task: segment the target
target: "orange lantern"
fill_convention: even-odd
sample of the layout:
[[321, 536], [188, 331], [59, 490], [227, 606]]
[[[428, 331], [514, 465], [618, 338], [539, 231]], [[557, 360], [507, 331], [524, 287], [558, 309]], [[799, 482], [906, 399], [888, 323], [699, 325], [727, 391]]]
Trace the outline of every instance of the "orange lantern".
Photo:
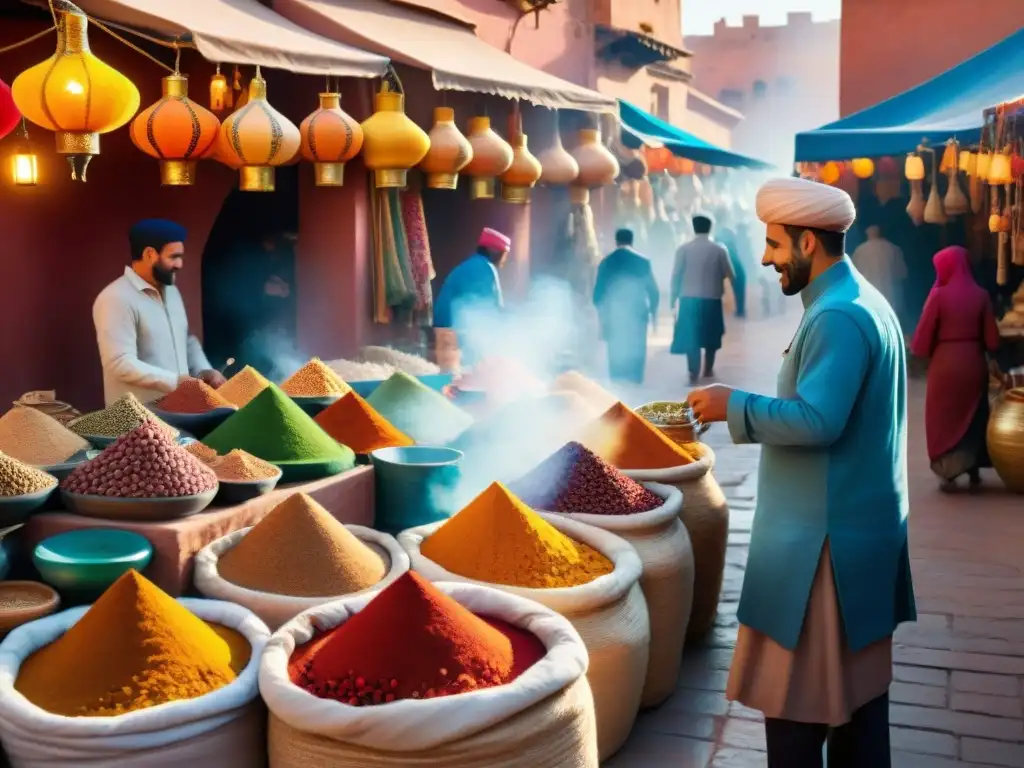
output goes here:
[[473, 157], [473, 149], [469, 141], [456, 126], [454, 109], [447, 107], [435, 107], [434, 112], [434, 125], [429, 134], [430, 149], [419, 166], [427, 175], [426, 187], [436, 189], [456, 189], [459, 173], [466, 167]]
[[540, 181], [543, 184], [553, 186], [570, 184], [576, 179], [579, 173], [579, 167], [572, 155], [565, 149], [562, 143], [560, 131], [556, 120], [553, 145], [541, 153], [538, 158], [541, 164], [542, 170]]
[[343, 186], [345, 164], [359, 153], [363, 144], [363, 130], [358, 122], [340, 108], [340, 93], [326, 92], [319, 95], [320, 107], [304, 119], [299, 128], [301, 157], [314, 163], [315, 186]]
[[478, 116], [471, 119], [470, 124], [469, 140], [473, 151], [473, 156], [469, 164], [465, 167], [464, 172], [473, 177], [470, 192], [471, 199], [493, 199], [495, 194], [496, 179], [511, 167], [514, 156], [513, 148], [492, 129], [489, 117]]
[[500, 177], [502, 185], [501, 190], [502, 199], [507, 202], [523, 204], [530, 202], [530, 192], [542, 175], [542, 167], [539, 161], [527, 148], [527, 136], [522, 132], [521, 117], [515, 113], [510, 119], [510, 144], [513, 149], [513, 160], [511, 165]]
[[647, 165], [648, 171], [648, 175], [655, 175], [663, 173], [669, 170], [674, 158], [673, 153], [665, 146], [653, 148], [644, 146], [644, 155]]
[[851, 161], [852, 173], [859, 179], [868, 179], [875, 173], [875, 163], [869, 158], [857, 158]]
[[695, 171], [695, 163], [691, 160], [681, 157], [673, 156], [668, 168], [669, 174], [675, 176], [692, 175]]
[[841, 173], [841, 169], [838, 163], [831, 161], [824, 164], [819, 171], [819, 177], [822, 183], [833, 185], [840, 180]]
[[572, 186], [571, 200], [576, 203], [585, 203], [589, 201], [589, 190], [613, 183], [621, 170], [615, 156], [601, 143], [601, 133], [599, 129], [589, 128], [579, 130], [579, 143], [572, 154], [581, 171]]
[[188, 77], [175, 73], [162, 79], [162, 98], [138, 114], [131, 123], [130, 136], [140, 150], [160, 161], [161, 184], [169, 186], [189, 186], [195, 183], [196, 161], [204, 156], [217, 141], [220, 123], [213, 113], [188, 98]]

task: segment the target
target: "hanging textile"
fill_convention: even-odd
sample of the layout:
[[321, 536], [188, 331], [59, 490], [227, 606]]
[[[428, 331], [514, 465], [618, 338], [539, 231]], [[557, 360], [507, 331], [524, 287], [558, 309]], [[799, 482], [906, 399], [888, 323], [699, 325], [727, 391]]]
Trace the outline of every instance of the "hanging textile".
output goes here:
[[371, 206], [372, 240], [373, 244], [371, 269], [373, 290], [372, 310], [374, 323], [383, 324], [390, 324], [391, 316], [387, 302], [386, 281], [384, 251], [384, 242], [382, 222], [381, 198], [376, 190], [371, 190], [370, 194]]
[[409, 243], [409, 258], [416, 299], [415, 309], [419, 323], [425, 326], [431, 326], [433, 321], [432, 312], [433, 297], [431, 283], [436, 275], [433, 265], [422, 195], [417, 191], [407, 190], [401, 194], [402, 218]]

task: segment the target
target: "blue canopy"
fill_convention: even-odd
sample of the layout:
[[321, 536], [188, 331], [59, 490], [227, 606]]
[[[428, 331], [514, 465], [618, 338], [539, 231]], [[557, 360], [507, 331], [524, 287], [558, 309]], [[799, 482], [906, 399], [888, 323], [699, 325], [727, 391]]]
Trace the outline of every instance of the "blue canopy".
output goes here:
[[637, 149], [643, 144], [662, 144], [677, 156], [709, 165], [736, 168], [771, 169], [773, 165], [713, 145], [646, 112], [626, 101], [619, 99], [620, 120], [623, 128], [621, 137], [624, 144], [633, 149]]
[[889, 99], [817, 129], [797, 134], [795, 157], [797, 162], [815, 162], [899, 154], [914, 151], [924, 138], [933, 145], [939, 145], [953, 137], [965, 145], [980, 142], [984, 109], [1024, 96], [1024, 27], [1002, 41], [930, 80]]

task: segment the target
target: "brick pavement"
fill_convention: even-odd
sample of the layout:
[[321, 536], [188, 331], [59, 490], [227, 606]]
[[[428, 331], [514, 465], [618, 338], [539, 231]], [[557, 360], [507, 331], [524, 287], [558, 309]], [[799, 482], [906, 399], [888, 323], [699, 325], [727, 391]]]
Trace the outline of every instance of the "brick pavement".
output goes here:
[[[923, 431], [923, 381], [911, 385], [910, 426], [911, 550], [920, 621], [899, 630], [894, 651], [895, 681], [890, 693], [894, 768], [1024, 768], [1024, 521], [1023, 501], [1002, 491], [995, 475], [986, 474], [986, 490], [980, 497], [941, 495], [928, 468]], [[752, 768], [766, 765], [761, 714], [727, 702], [723, 693], [737, 630], [736, 609], [746, 561], [754, 503], [758, 447], [732, 445], [723, 426], [713, 427], [705, 438], [717, 454], [716, 475], [730, 501], [731, 513], [727, 566], [717, 626], [706, 644], [686, 650], [677, 693], [658, 710], [641, 715], [628, 745], [606, 765], [610, 768]], [[795, 328], [800, 313], [793, 306], [787, 316], [773, 321], [732, 322], [716, 370], [719, 381], [771, 394], [781, 356]], [[645, 392], [624, 394], [634, 405], [649, 399], [677, 398], [687, 390], [684, 360], [667, 354], [667, 327], [652, 346]]]

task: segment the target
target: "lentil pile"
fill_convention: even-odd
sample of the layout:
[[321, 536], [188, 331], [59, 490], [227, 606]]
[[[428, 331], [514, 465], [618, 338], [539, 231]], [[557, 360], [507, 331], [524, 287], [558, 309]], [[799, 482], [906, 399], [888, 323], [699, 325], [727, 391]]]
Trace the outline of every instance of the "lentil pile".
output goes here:
[[291, 681], [316, 696], [355, 706], [379, 705], [406, 699], [430, 699], [508, 684], [546, 655], [544, 645], [533, 635], [498, 619], [484, 619], [474, 614], [418, 574], [410, 570], [388, 587], [345, 623], [318, 636], [295, 651], [288, 666]]
[[156, 407], [166, 412], [185, 414], [202, 414], [216, 409], [235, 408], [234, 404], [217, 391], [201, 380], [193, 378], [187, 378], [182, 381], [176, 389], [156, 402]]
[[89, 449], [90, 445], [87, 441], [67, 428], [55, 419], [33, 408], [16, 406], [0, 418], [0, 451], [25, 463], [40, 466], [48, 466], [63, 463], [76, 454]]
[[0, 497], [7, 498], [37, 493], [54, 486], [56, 479], [49, 474], [0, 452]]
[[75, 468], [62, 484], [62, 488], [72, 493], [127, 498], [156, 498], [192, 496], [217, 488], [217, 478], [211, 469], [161, 431], [154, 422], [145, 422], [110, 445], [95, 458]]
[[578, 586], [613, 571], [613, 564], [596, 550], [565, 535], [529, 508], [500, 483], [494, 483], [424, 540], [421, 546], [422, 554], [454, 574], [482, 582], [528, 588], [552, 588]]
[[172, 438], [177, 438], [180, 432], [161, 420], [147, 408], [132, 394], [128, 393], [104, 409], [89, 413], [70, 423], [69, 428], [78, 434], [85, 436], [118, 437], [136, 428], [146, 421], [155, 422], [162, 431]]
[[217, 391], [222, 397], [239, 408], [246, 405], [270, 385], [269, 381], [255, 369], [247, 365], [224, 383]]
[[325, 397], [337, 395], [343, 395], [351, 391], [351, 387], [337, 374], [318, 358], [313, 358], [296, 371], [282, 383], [281, 388], [288, 395], [294, 397]]
[[663, 500], [578, 443], [573, 442], [565, 445], [529, 473], [512, 484], [510, 488], [523, 502], [536, 509], [569, 514], [627, 515], [651, 511], [663, 505]]
[[200, 442], [192, 442], [185, 446], [185, 450], [204, 463], [211, 464], [221, 458], [216, 451]]
[[270, 384], [247, 405], [231, 416], [203, 439], [205, 444], [220, 454], [226, 454], [234, 449], [240, 449], [267, 461], [279, 462], [343, 460], [352, 456], [347, 449], [342, 447], [290, 398], [275, 385]]
[[396, 372], [379, 386], [367, 400], [372, 407], [396, 428], [419, 444], [432, 445], [444, 445], [454, 439], [473, 423], [472, 417], [451, 402], [440, 393], [428, 387], [417, 379], [402, 372]]
[[357, 393], [352, 390], [319, 414], [314, 419], [331, 437], [350, 448], [357, 454], [367, 454], [378, 449], [390, 447], [402, 447], [412, 445], [414, 441], [391, 424]]
[[218, 479], [222, 481], [237, 482], [256, 481], [270, 479], [278, 475], [280, 470], [274, 465], [239, 449], [234, 449], [224, 456], [215, 458], [211, 465]]
[[122, 575], [65, 634], [30, 656], [21, 666], [14, 688], [34, 704], [51, 713], [66, 716], [109, 717], [178, 700], [197, 698], [231, 683], [248, 663], [251, 649], [245, 638], [229, 629], [207, 624], [134, 570]]
[[263, 592], [300, 597], [328, 597], [345, 595], [371, 587], [385, 577], [388, 567], [381, 557], [308, 495], [297, 493], [287, 498], [251, 529], [237, 545], [222, 555], [217, 569], [223, 578], [239, 586]]
[[667, 438], [655, 427], [620, 402], [614, 405], [603, 415], [585, 428], [579, 442], [605, 461], [622, 470], [664, 469], [693, 463], [699, 458]]

